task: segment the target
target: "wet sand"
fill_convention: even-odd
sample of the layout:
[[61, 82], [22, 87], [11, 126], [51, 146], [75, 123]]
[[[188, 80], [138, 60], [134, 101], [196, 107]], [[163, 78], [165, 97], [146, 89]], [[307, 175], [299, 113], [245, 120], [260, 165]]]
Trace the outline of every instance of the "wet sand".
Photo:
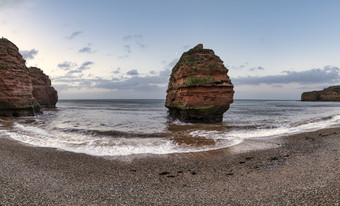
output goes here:
[[30, 147], [8, 139], [0, 138], [0, 205], [340, 205], [340, 128], [335, 128], [274, 139], [268, 144], [275, 145], [273, 149], [252, 150], [246, 151], [253, 145], [268, 147], [267, 141], [249, 141], [239, 146], [207, 152], [182, 154], [143, 156], [126, 158], [105, 158], [67, 152], [49, 148]]

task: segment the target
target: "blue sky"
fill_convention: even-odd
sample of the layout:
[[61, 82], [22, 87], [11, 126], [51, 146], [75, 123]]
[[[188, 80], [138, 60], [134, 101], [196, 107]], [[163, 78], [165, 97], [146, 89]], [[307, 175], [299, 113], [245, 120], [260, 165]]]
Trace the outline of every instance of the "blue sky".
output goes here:
[[319, 89], [340, 83], [340, 2], [328, 0], [321, 1], [289, 0], [216, 0], [212, 1], [194, 0], [120, 0], [71, 0], [0, 0], [0, 34], [16, 44], [27, 61], [27, 66], [39, 66], [52, 80], [52, 84], [58, 91], [61, 99], [85, 98], [165, 98], [170, 71], [183, 52], [202, 42], [205, 48], [213, 49], [223, 61], [235, 86], [235, 98], [249, 99], [299, 99], [302, 91]]

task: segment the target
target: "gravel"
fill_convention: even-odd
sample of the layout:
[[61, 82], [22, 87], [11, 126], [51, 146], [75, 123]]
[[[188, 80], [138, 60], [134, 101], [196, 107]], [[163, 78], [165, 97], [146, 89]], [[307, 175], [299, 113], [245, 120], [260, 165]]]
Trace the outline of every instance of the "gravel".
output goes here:
[[276, 147], [258, 150], [250, 149], [243, 149], [250, 145], [258, 145], [260, 141], [250, 141], [236, 147], [207, 152], [164, 155], [157, 155], [115, 158], [90, 156], [83, 154], [72, 153], [49, 148], [33, 147], [0, 137], [0, 205], [340, 205], [340, 127], [269, 140]]

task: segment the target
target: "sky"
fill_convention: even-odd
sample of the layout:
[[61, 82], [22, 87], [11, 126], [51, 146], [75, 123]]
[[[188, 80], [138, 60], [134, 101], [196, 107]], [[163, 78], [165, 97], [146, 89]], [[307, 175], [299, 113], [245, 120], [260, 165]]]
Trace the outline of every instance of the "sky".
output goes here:
[[28, 66], [38, 66], [52, 79], [52, 84], [58, 91], [59, 99], [164, 99], [171, 70], [183, 53], [201, 42], [205, 48], [211, 49], [223, 60], [234, 87], [236, 99], [299, 99], [303, 91], [317, 90], [340, 83], [340, 1], [335, 0], [163, 0], [10, 0], [0, 0], [0, 36], [7, 38], [18, 46]]

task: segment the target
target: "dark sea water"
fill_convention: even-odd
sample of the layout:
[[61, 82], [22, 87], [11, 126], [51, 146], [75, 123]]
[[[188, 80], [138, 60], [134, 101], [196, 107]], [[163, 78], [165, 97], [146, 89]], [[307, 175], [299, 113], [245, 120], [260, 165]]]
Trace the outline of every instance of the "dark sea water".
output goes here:
[[163, 154], [205, 151], [237, 145], [248, 139], [259, 139], [264, 140], [282, 136], [316, 130], [329, 127], [340, 126], [340, 102], [312, 102], [290, 101], [246, 100], [236, 100], [225, 114], [223, 122], [215, 124], [189, 124], [170, 120], [167, 116], [167, 110], [164, 106], [164, 100], [60, 100], [57, 105], [57, 109], [46, 110], [44, 114], [32, 117], [10, 118], [0, 118], [0, 137], [14, 139], [21, 142], [35, 146], [56, 148], [68, 151], [100, 156], [120, 156], [146, 154]]

